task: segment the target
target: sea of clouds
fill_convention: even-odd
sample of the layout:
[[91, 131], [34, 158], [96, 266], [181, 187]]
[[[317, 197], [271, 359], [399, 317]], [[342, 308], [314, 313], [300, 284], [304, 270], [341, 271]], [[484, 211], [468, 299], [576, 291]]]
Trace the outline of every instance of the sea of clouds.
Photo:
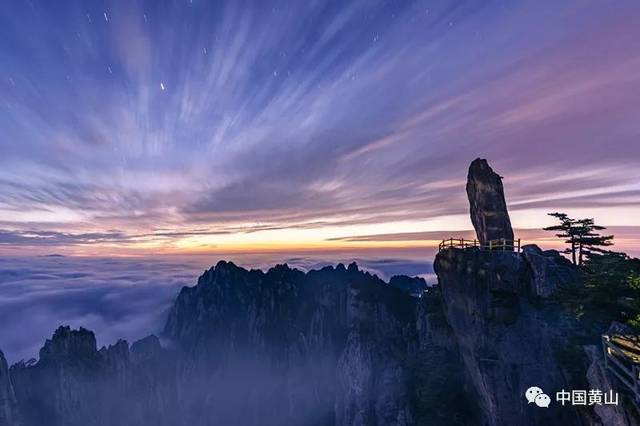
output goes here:
[[[44, 342], [59, 325], [69, 325], [75, 328], [82, 326], [95, 332], [99, 346], [112, 344], [121, 338], [131, 342], [162, 329], [168, 311], [181, 286], [193, 286], [202, 272], [222, 259], [231, 260], [244, 267], [266, 269], [277, 263], [285, 263], [303, 270], [315, 269], [344, 260], [327, 256], [308, 256], [286, 257], [271, 255], [204, 256], [125, 258], [66, 257], [54, 256], [28, 256], [0, 258], [0, 348], [10, 362], [35, 358]], [[434, 282], [431, 260], [380, 258], [356, 258], [359, 265], [384, 279], [400, 274], [425, 277], [430, 284]]]

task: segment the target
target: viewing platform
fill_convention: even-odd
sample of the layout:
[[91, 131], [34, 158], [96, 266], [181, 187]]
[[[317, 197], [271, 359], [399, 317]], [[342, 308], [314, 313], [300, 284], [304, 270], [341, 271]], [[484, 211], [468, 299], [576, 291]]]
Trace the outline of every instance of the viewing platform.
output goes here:
[[478, 239], [471, 240], [467, 240], [463, 238], [451, 238], [449, 239], [444, 239], [439, 245], [439, 252], [451, 248], [455, 248], [462, 249], [475, 247], [482, 251], [511, 251], [519, 253], [521, 252], [521, 239], [513, 240], [502, 239], [492, 240], [482, 244]]
[[636, 404], [640, 406], [640, 336], [634, 335], [603, 335], [602, 340], [605, 364], [606, 369], [613, 373], [627, 389], [631, 393]]

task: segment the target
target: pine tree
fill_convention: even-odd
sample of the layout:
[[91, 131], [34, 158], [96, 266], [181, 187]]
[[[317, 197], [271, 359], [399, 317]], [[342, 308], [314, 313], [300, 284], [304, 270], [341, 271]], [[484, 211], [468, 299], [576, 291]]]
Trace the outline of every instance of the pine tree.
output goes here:
[[562, 251], [567, 254], [571, 254], [573, 265], [577, 264], [576, 254], [577, 250], [576, 237], [576, 232], [575, 227], [577, 223], [576, 219], [569, 218], [567, 214], [556, 212], [554, 213], [548, 213], [548, 215], [556, 218], [560, 221], [559, 225], [542, 228], [546, 231], [561, 231], [555, 235], [560, 238], [564, 238], [566, 243], [570, 244], [570, 247]]
[[594, 225], [594, 219], [578, 219], [576, 227], [578, 231], [576, 239], [579, 259], [578, 260], [579, 265], [583, 264], [584, 255], [588, 256], [594, 252], [601, 252], [605, 251], [601, 247], [609, 246], [613, 245], [613, 235], [601, 235], [595, 231], [605, 230], [607, 227]]
[[601, 235], [597, 232], [607, 228], [595, 224], [593, 218], [581, 219], [574, 219], [563, 213], [556, 212], [548, 214], [559, 220], [561, 224], [544, 228], [543, 229], [547, 231], [561, 231], [555, 235], [566, 240], [564, 241], [570, 245], [563, 253], [571, 254], [573, 264], [578, 265], [582, 265], [584, 261], [584, 257], [596, 252], [601, 252], [606, 251], [600, 247], [611, 246], [613, 243], [613, 235]]

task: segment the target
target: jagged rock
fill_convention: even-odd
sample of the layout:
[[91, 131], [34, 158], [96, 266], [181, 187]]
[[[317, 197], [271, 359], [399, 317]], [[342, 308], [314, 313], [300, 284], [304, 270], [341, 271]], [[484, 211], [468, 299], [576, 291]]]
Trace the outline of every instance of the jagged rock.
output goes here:
[[13, 386], [12, 381], [10, 377], [9, 370], [6, 360], [2, 351], [0, 351], [0, 426], [19, 426], [20, 422], [18, 416], [17, 407], [17, 403]]
[[162, 347], [159, 340], [154, 334], [132, 343], [129, 354], [131, 368], [130, 379], [127, 386], [127, 393], [130, 397], [127, 412], [121, 416], [131, 424], [143, 425], [147, 424], [160, 425], [179, 425], [182, 417], [179, 392], [179, 373], [175, 354]]
[[[10, 374], [15, 384], [16, 398], [26, 426], [46, 425], [57, 426], [78, 426], [90, 424], [104, 426], [116, 424], [123, 426], [146, 424], [169, 426], [179, 424], [176, 414], [178, 397], [175, 382], [175, 366], [162, 350], [146, 351], [140, 349], [154, 345], [148, 341], [135, 343], [136, 356], [131, 356], [127, 342], [121, 339], [114, 345], [96, 350], [94, 333], [85, 329], [73, 330], [68, 327], [60, 327], [41, 349], [39, 362], [33, 363], [19, 363], [11, 367]], [[7, 423], [12, 426], [18, 423]]]
[[24, 426], [137, 425], [204, 425], [215, 424], [272, 425], [292, 424], [350, 426], [355, 425], [464, 425], [473, 420], [472, 401], [464, 391], [462, 362], [455, 344], [446, 338], [451, 329], [434, 318], [443, 316], [435, 292], [425, 299], [413, 297], [357, 267], [356, 263], [304, 273], [281, 264], [266, 272], [244, 269], [222, 261], [201, 276], [196, 286], [182, 288], [170, 313], [163, 334], [170, 348], [163, 347], [157, 337], [150, 336], [129, 345], [124, 341], [96, 350], [95, 336], [89, 330], [60, 327], [45, 344], [36, 363], [18, 363], [11, 368], [19, 411], [26, 414]]
[[562, 288], [566, 289], [577, 285], [579, 279], [577, 270], [569, 261], [554, 250], [543, 251], [537, 246], [532, 244], [523, 246], [522, 253], [532, 274], [530, 291], [535, 295], [545, 298], [549, 297], [559, 289]]
[[477, 401], [478, 397], [472, 392], [468, 392], [469, 387], [466, 379], [465, 369], [454, 333], [447, 321], [439, 288], [435, 286], [430, 288], [423, 295], [418, 304], [416, 318], [419, 347], [413, 358], [411, 374], [416, 407], [414, 413], [416, 424], [440, 425], [444, 426], [480, 424], [480, 418], [475, 404], [465, 404], [460, 401]]
[[[385, 285], [377, 286], [359, 280], [348, 286], [348, 327], [349, 333], [345, 347], [338, 361], [338, 374], [345, 397], [338, 401], [338, 424], [363, 426], [374, 424], [389, 424], [403, 426], [414, 424], [408, 386], [409, 374], [407, 366], [409, 353], [407, 345], [415, 341], [415, 324], [411, 322], [415, 312], [415, 304], [398, 290]], [[348, 270], [352, 272], [358, 272], [354, 263]]]
[[457, 350], [457, 346], [453, 337], [453, 333], [447, 321], [445, 314], [439, 287], [431, 288], [424, 293], [417, 307], [416, 324], [416, 330], [418, 334], [418, 340], [420, 349], [427, 349], [434, 346], [444, 347], [451, 350]]
[[423, 278], [419, 277], [415, 277], [401, 276], [396, 275], [391, 277], [388, 284], [399, 289], [406, 293], [417, 296], [423, 293], [427, 288], [427, 283]]
[[410, 404], [409, 391], [406, 383], [408, 379], [406, 367], [406, 360], [399, 358], [388, 348], [380, 347], [376, 340], [362, 332], [355, 330], [349, 335], [346, 347], [339, 361], [338, 370], [345, 396], [339, 416], [338, 424], [360, 426], [379, 424], [405, 426], [414, 424]]
[[110, 379], [115, 382], [116, 387], [120, 389], [126, 389], [131, 373], [131, 368], [129, 348], [128, 343], [124, 340], [120, 339], [116, 344], [101, 348], [98, 353], [101, 358], [101, 365], [105, 370], [109, 372]]
[[[54, 426], [61, 425], [73, 426], [87, 424], [100, 424], [99, 419], [112, 408], [112, 399], [118, 399], [122, 390], [117, 388], [110, 389], [109, 395], [113, 395], [108, 401], [103, 398], [102, 380], [112, 381], [112, 372], [106, 368], [105, 359], [114, 360], [112, 356], [97, 351], [95, 335], [86, 329], [72, 330], [68, 327], [59, 327], [51, 339], [47, 340], [40, 352], [40, 359], [35, 365], [20, 364], [12, 366], [10, 371], [21, 413], [26, 425], [37, 425], [46, 424]], [[118, 374], [113, 374], [113, 380], [118, 380]]]
[[[178, 348], [187, 352], [197, 346], [198, 353], [216, 351], [218, 355], [204, 359], [193, 353], [189, 353], [191, 368], [210, 371], [212, 365], [224, 365], [226, 370], [253, 369], [253, 365], [274, 365], [278, 374], [254, 376], [245, 384], [261, 397], [256, 400], [238, 396], [251, 409], [246, 412], [263, 414], [257, 419], [234, 417], [234, 421], [248, 424], [268, 422], [272, 424], [307, 424], [311, 412], [319, 424], [355, 425], [360, 424], [411, 424], [411, 404], [408, 396], [406, 363], [411, 344], [415, 339], [415, 300], [368, 273], [360, 271], [355, 263], [305, 273], [280, 265], [266, 272], [245, 270], [227, 262], [220, 262], [201, 277], [197, 286], [182, 290], [169, 316], [165, 330], [166, 337], [176, 342]], [[198, 409], [209, 413], [210, 418], [222, 418], [225, 414], [203, 401]], [[216, 400], [215, 384], [206, 383], [210, 400]], [[199, 395], [189, 397], [197, 402]]]
[[163, 355], [164, 351], [157, 336], [151, 335], [133, 343], [130, 350], [130, 355], [133, 363], [137, 363], [156, 358]]
[[514, 236], [505, 200], [502, 178], [491, 169], [486, 160], [478, 158], [472, 162], [469, 168], [466, 189], [470, 205], [470, 213], [472, 222], [479, 240], [483, 244], [493, 240], [505, 239], [507, 241], [514, 241]]
[[39, 354], [39, 358], [41, 362], [59, 362], [67, 360], [70, 358], [81, 359], [89, 359], [96, 356], [96, 341], [94, 333], [81, 327], [79, 330], [73, 330], [68, 326], [64, 327], [60, 326], [54, 333], [52, 339], [48, 339], [45, 343]]

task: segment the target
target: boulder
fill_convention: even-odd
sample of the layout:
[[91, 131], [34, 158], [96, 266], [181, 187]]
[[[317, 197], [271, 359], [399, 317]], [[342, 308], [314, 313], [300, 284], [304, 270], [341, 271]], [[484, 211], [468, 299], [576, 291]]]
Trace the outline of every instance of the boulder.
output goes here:
[[569, 288], [576, 285], [579, 280], [577, 269], [569, 261], [554, 250], [543, 251], [536, 245], [524, 245], [522, 249], [522, 254], [528, 266], [531, 275], [529, 283], [531, 294], [545, 298], [551, 296], [557, 289], [564, 288]]
[[472, 162], [469, 168], [466, 189], [470, 205], [470, 213], [472, 222], [479, 240], [483, 244], [493, 240], [505, 239], [513, 242], [514, 236], [505, 200], [502, 178], [492, 170], [485, 159], [478, 159]]

